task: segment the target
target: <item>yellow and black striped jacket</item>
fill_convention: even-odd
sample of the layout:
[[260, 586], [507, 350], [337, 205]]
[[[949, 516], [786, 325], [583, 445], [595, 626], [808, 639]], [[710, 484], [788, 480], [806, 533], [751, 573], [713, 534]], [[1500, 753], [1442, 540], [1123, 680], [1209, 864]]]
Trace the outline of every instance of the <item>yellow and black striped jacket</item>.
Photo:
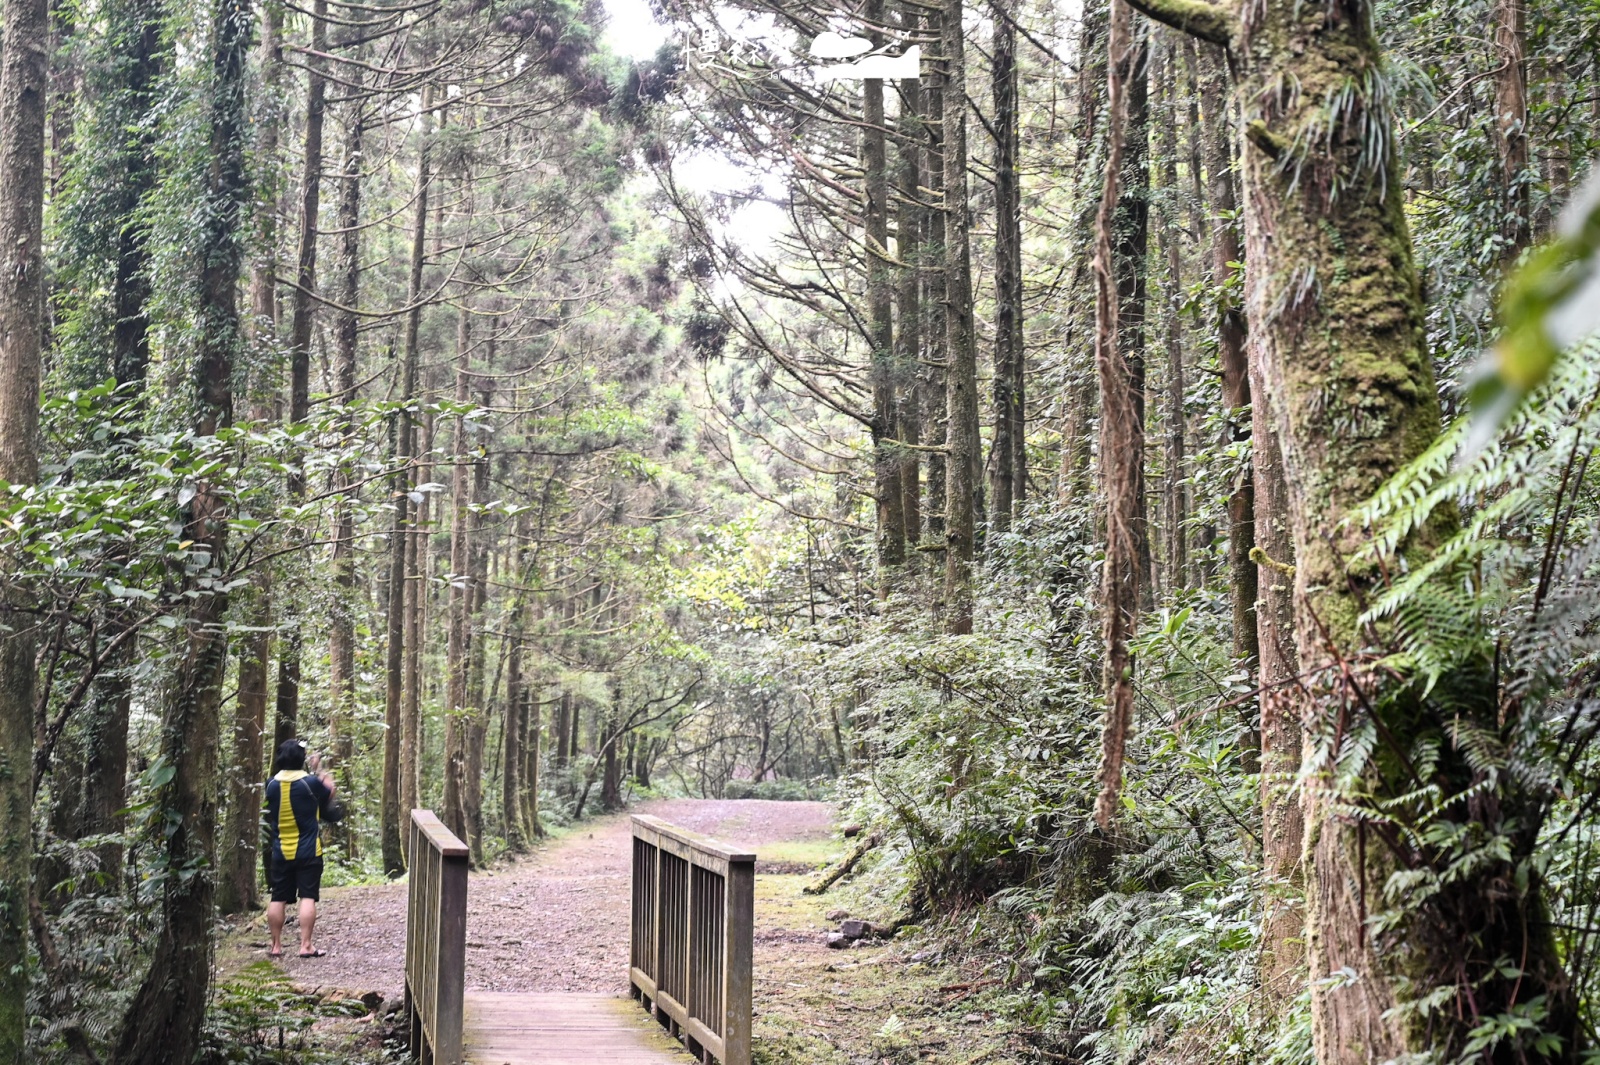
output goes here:
[[335, 801], [328, 787], [318, 778], [301, 770], [282, 770], [268, 781], [265, 788], [264, 827], [272, 856], [277, 860], [295, 861], [321, 856], [320, 825], [323, 820], [333, 824], [342, 818], [344, 812]]

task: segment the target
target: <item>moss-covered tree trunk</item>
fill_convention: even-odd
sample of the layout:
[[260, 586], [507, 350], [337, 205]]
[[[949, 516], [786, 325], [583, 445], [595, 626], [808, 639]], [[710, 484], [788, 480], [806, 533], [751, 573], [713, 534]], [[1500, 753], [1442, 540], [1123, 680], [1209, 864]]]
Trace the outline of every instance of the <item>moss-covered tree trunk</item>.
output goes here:
[[[173, 770], [172, 778], [156, 792], [156, 802], [165, 812], [160, 868], [161, 924], [148, 973], [130, 1003], [111, 1059], [117, 1065], [187, 1065], [195, 1056], [210, 989], [215, 890], [219, 729], [223, 682], [226, 670], [228, 594], [216, 579], [225, 569], [228, 521], [225, 490], [203, 481], [196, 484], [181, 516], [185, 537], [195, 544], [181, 579], [192, 596], [181, 633], [177, 667], [163, 702], [160, 764]], [[254, 21], [248, 0], [218, 0], [213, 10], [211, 41], [210, 163], [198, 304], [199, 343], [195, 367], [196, 435], [208, 437], [231, 424], [233, 404], [232, 381], [239, 344], [238, 282], [243, 259], [242, 224], [250, 199], [245, 157], [247, 114], [245, 105], [246, 59]]]
[[[1471, 764], [1459, 740], [1473, 729], [1499, 734], [1490, 647], [1464, 657], [1425, 697], [1387, 665], [1374, 666], [1390, 635], [1359, 620], [1388, 578], [1355, 514], [1377, 489], [1432, 442], [1440, 429], [1440, 407], [1425, 339], [1423, 299], [1404, 210], [1390, 97], [1370, 4], [1353, 0], [1328, 5], [1276, 0], [1225, 7], [1192, 0], [1130, 0], [1160, 18], [1230, 48], [1242, 73], [1247, 309], [1262, 388], [1281, 444], [1294, 563], [1294, 607], [1300, 717], [1307, 724], [1302, 775], [1307, 837], [1306, 936], [1316, 1052], [1322, 1063], [1368, 1063], [1430, 1052], [1459, 1055], [1473, 1030], [1489, 1019], [1531, 1010], [1555, 1043], [1503, 1042], [1494, 1051], [1508, 1061], [1576, 1060], [1576, 1011], [1553, 944], [1536, 877], [1525, 863], [1537, 834], [1537, 813], [1520, 804], [1515, 781], [1495, 781]], [[1476, 785], [1476, 792], [1433, 812], [1435, 826], [1458, 825], [1460, 844], [1429, 843], [1395, 825], [1419, 807], [1399, 798], [1430, 787], [1449, 797]], [[1453, 529], [1453, 517], [1439, 516], [1401, 541], [1390, 567], [1426, 556]], [[1414, 886], [1400, 902], [1387, 892], [1398, 873]], [[1457, 874], [1434, 882], [1456, 862]]]
[[[49, 16], [47, 0], [12, 0], [6, 4], [3, 46], [0, 56], [0, 480], [17, 485], [32, 484], [38, 475], [37, 434], [41, 351], [44, 322], [44, 267], [42, 236]], [[23, 1061], [28, 964], [27, 926], [29, 909], [33, 786], [34, 637], [32, 617], [15, 609], [24, 603], [7, 602], [0, 630], [0, 840], [0, 1063]]]

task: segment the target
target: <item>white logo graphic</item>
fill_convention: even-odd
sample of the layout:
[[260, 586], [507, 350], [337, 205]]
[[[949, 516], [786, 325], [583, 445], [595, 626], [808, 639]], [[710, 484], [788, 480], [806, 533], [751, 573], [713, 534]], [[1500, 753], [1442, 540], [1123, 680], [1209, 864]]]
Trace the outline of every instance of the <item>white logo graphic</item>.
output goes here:
[[834, 60], [853, 60], [845, 63], [837, 63], [818, 69], [823, 78], [838, 80], [849, 79], [917, 79], [920, 75], [920, 46], [914, 45], [899, 55], [886, 54], [882, 49], [874, 50], [871, 42], [864, 38], [825, 31], [817, 36], [813, 42], [810, 51], [812, 58]]

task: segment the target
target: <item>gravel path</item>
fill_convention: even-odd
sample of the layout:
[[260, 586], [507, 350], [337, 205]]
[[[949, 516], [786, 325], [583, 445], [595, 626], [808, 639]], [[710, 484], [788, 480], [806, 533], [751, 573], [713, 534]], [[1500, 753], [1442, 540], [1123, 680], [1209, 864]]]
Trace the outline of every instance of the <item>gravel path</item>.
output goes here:
[[[622, 814], [582, 824], [568, 837], [518, 862], [471, 874], [468, 892], [467, 989], [472, 991], [620, 993], [626, 989], [630, 855], [628, 818]], [[282, 964], [299, 985], [309, 988], [337, 988], [357, 994], [373, 990], [392, 997], [403, 990], [405, 884], [324, 890], [316, 943], [329, 953], [323, 959], [301, 960], [290, 954]], [[644, 804], [634, 809], [758, 851], [764, 843], [824, 838], [829, 834], [833, 807], [819, 802], [664, 800]]]

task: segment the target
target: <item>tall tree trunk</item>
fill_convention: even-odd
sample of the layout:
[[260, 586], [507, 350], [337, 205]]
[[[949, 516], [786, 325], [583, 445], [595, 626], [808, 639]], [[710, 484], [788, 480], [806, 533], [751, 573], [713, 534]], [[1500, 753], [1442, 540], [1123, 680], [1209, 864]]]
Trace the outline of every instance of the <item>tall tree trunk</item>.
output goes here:
[[[466, 765], [467, 692], [470, 648], [470, 615], [474, 597], [469, 558], [471, 539], [469, 503], [471, 469], [465, 458], [470, 448], [466, 440], [466, 418], [459, 412], [454, 417], [451, 515], [451, 552], [446, 662], [448, 682], [445, 709], [444, 823], [462, 839], [468, 836]], [[464, 308], [458, 316], [456, 367], [454, 400], [459, 410], [470, 400], [470, 318]]]
[[1017, 37], [1010, 0], [992, 0], [994, 35], [991, 68], [995, 145], [995, 250], [994, 369], [992, 392], [994, 408], [994, 429], [990, 467], [990, 528], [1001, 533], [1009, 529], [1015, 502], [1020, 501], [1019, 486], [1025, 482], [1023, 383], [1021, 217], [1020, 185], [1017, 171], [1019, 144]]
[[[1234, 179], [1234, 154], [1229, 134], [1226, 59], [1218, 47], [1206, 43], [1200, 56], [1200, 89], [1204, 120], [1201, 124], [1202, 146], [1207, 177], [1207, 196], [1213, 215], [1207, 226], [1212, 248], [1211, 274], [1213, 286], [1229, 293], [1244, 255], [1236, 223], [1237, 201]], [[1235, 656], [1251, 664], [1259, 661], [1261, 652], [1256, 613], [1258, 574], [1250, 555], [1256, 539], [1253, 469], [1243, 471], [1228, 500], [1229, 541], [1228, 560]], [[1242, 308], [1228, 295], [1217, 308], [1218, 352], [1224, 406], [1229, 410], [1228, 430], [1234, 443], [1250, 439], [1253, 430], [1245, 415], [1253, 400], [1246, 348], [1247, 328]]]
[[[330, 558], [334, 593], [329, 612], [329, 645], [330, 731], [334, 755], [333, 764], [343, 794], [353, 796], [357, 778], [353, 768], [356, 697], [354, 611], [356, 598], [355, 519], [350, 494], [355, 490], [348, 469], [336, 469], [333, 480], [334, 542]], [[356, 401], [358, 319], [353, 310], [359, 301], [361, 268], [360, 211], [363, 153], [362, 146], [364, 114], [359, 100], [347, 105], [338, 217], [340, 240], [338, 303], [351, 310], [338, 312], [333, 323], [333, 376], [334, 400], [343, 407]], [[359, 836], [342, 825], [333, 825], [334, 837], [353, 857]], [[339, 422], [342, 439], [352, 439], [355, 429], [353, 419], [344, 415]]]
[[541, 751], [541, 709], [543, 704], [532, 687], [525, 687], [523, 695], [524, 703], [521, 719], [524, 729], [521, 747], [524, 755], [524, 764], [521, 779], [523, 784], [521, 797], [524, 822], [534, 839], [544, 838], [545, 833], [539, 816], [539, 791], [541, 783], [540, 763]]
[[569, 732], [571, 728], [572, 708], [571, 692], [564, 690], [560, 694], [554, 731], [555, 753], [554, 761], [557, 769], [565, 769], [568, 763]]
[[[32, 485], [38, 478], [38, 421], [41, 353], [44, 335], [44, 267], [42, 230], [49, 23], [48, 0], [9, 0], [6, 6], [3, 44], [0, 48], [0, 479], [15, 485]], [[17, 609], [27, 605], [25, 594], [17, 590], [6, 595], [4, 632], [0, 634], [0, 770], [0, 933], [0, 1062], [23, 1061], [28, 981], [28, 923], [32, 848], [34, 656], [33, 622]]]
[[623, 715], [622, 702], [623, 681], [620, 673], [613, 673], [610, 685], [610, 704], [604, 727], [599, 738], [603, 748], [603, 758], [604, 764], [601, 801], [603, 809], [609, 812], [618, 810], [622, 807], [620, 774], [618, 755], [621, 723]]
[[[908, 557], [915, 564], [915, 549], [922, 539], [922, 503], [918, 446], [921, 435], [921, 412], [918, 365], [922, 341], [921, 273], [923, 264], [922, 236], [927, 212], [922, 208], [923, 160], [926, 130], [920, 77], [900, 81], [898, 204], [896, 216], [896, 256], [901, 262], [895, 290], [894, 369], [896, 404], [895, 419], [902, 444], [898, 477], [902, 495], [901, 516], [905, 538], [913, 548]], [[915, 2], [901, 4], [900, 23], [902, 42], [910, 42], [921, 33], [921, 15]]]
[[[945, 144], [943, 121], [946, 93], [942, 65], [934, 61], [928, 67], [922, 95], [927, 125], [926, 177], [929, 202], [934, 206], [924, 212], [926, 227], [923, 258], [927, 268], [923, 273], [924, 345], [926, 352], [918, 385], [924, 420], [923, 439], [938, 448], [928, 453], [924, 537], [929, 550], [945, 551], [947, 495], [947, 402], [946, 369], [948, 362], [946, 259]], [[942, 49], [944, 12], [924, 9], [928, 34]]]
[[[867, 323], [873, 408], [871, 430], [874, 458], [874, 488], [877, 504], [878, 595], [885, 597], [905, 559], [906, 533], [897, 436], [895, 374], [893, 340], [893, 267], [889, 257], [889, 184], [884, 79], [870, 78], [863, 80], [863, 126], [860, 140], [863, 168], [864, 261], [866, 270]], [[862, 16], [871, 42], [878, 48], [885, 42], [883, 0], [867, 0]]]
[[[465, 804], [468, 831], [474, 862], [480, 865], [484, 862], [483, 842], [484, 824], [482, 799], [488, 726], [489, 693], [485, 685], [487, 640], [485, 632], [488, 578], [489, 547], [482, 508], [489, 502], [490, 459], [481, 452], [472, 464], [473, 485], [469, 561], [470, 586], [469, 651], [465, 740]], [[485, 389], [478, 394], [479, 405], [486, 410], [492, 405], [492, 393]], [[492, 366], [493, 360], [492, 332], [485, 360]]]
[[[241, 638], [239, 678], [232, 728], [235, 755], [230, 772], [229, 809], [218, 903], [224, 913], [244, 912], [258, 904], [259, 811], [264, 774], [269, 672], [272, 641], [272, 566], [258, 566], [251, 575], [251, 589], [244, 608], [245, 632]], [[281, 50], [282, 4], [269, 0], [264, 6], [258, 51], [264, 101], [255, 120], [257, 175], [248, 295], [250, 311], [244, 330], [251, 356], [245, 401], [249, 419], [264, 423], [273, 419], [279, 384], [272, 366], [278, 326], [277, 284], [279, 105], [283, 68]], [[270, 854], [261, 853], [259, 859], [270, 863]]]
[[975, 507], [979, 454], [976, 361], [969, 238], [971, 215], [967, 192], [966, 96], [965, 87], [965, 36], [962, 23], [963, 0], [945, 0], [941, 27], [943, 60], [943, 190], [945, 290], [945, 328], [947, 340], [946, 401], [946, 486], [944, 628], [953, 635], [972, 632], [972, 565], [975, 548]]
[[1175, 49], [1169, 44], [1163, 48], [1159, 73], [1162, 114], [1157, 135], [1161, 161], [1162, 203], [1160, 239], [1167, 266], [1165, 311], [1166, 361], [1164, 376], [1164, 418], [1166, 431], [1163, 484], [1163, 538], [1167, 588], [1172, 594], [1187, 586], [1186, 528], [1188, 510], [1185, 486], [1186, 460], [1185, 374], [1181, 309], [1184, 299], [1183, 268], [1177, 216], [1177, 142], [1179, 88]]
[[[392, 492], [395, 510], [389, 546], [391, 554], [388, 592], [384, 761], [382, 781], [381, 843], [385, 872], [398, 877], [405, 869], [402, 841], [402, 819], [411, 816], [402, 806], [402, 781], [405, 768], [402, 764], [402, 729], [409, 731], [415, 724], [403, 718], [405, 645], [409, 574], [407, 563], [410, 475], [406, 467], [413, 461], [413, 416], [406, 410], [397, 416], [395, 456], [396, 471]], [[399, 397], [409, 403], [415, 394], [418, 359], [418, 335], [428, 207], [432, 86], [424, 85], [421, 94], [419, 156], [407, 299], [408, 308], [401, 351]]]
[[[141, 0], [106, 10], [108, 21], [115, 21], [119, 44], [129, 47], [123, 101], [119, 112], [138, 133], [129, 136], [118, 165], [122, 178], [117, 214], [123, 222], [117, 233], [116, 269], [113, 279], [112, 369], [118, 384], [144, 386], [149, 362], [148, 305], [151, 298], [149, 228], [140, 218], [140, 209], [156, 186], [157, 173], [153, 153], [156, 123], [148, 121], [157, 102], [157, 86], [163, 69], [162, 32], [166, 12], [159, 0]], [[98, 678], [83, 720], [83, 796], [78, 828], [85, 836], [112, 834], [120, 827], [119, 811], [126, 807], [129, 714], [132, 700], [132, 669], [136, 660], [136, 645], [130, 640]], [[101, 872], [114, 873], [122, 863], [122, 848], [114, 842], [99, 848]], [[107, 615], [107, 638], [113, 638], [134, 620], [126, 612], [112, 608]]]
[[1133, 405], [1138, 461], [1129, 471], [1134, 477], [1132, 525], [1138, 564], [1138, 607], [1145, 610], [1152, 606], [1157, 591], [1148, 513], [1145, 465], [1146, 382], [1149, 218], [1150, 197], [1148, 76], [1149, 30], [1143, 18], [1129, 18], [1129, 46], [1122, 59], [1124, 67], [1119, 73], [1126, 103], [1120, 183], [1113, 222], [1114, 256], [1118, 289], [1118, 351], [1127, 371]]
[[[291, 294], [289, 423], [300, 426], [309, 416], [310, 347], [314, 321], [325, 108], [324, 61], [316, 53], [327, 53], [327, 0], [313, 0], [311, 54], [307, 60], [308, 75], [296, 282]], [[291, 610], [290, 622], [282, 634], [275, 714], [275, 738], [278, 744], [298, 734], [303, 645], [303, 622], [298, 610]], [[288, 478], [290, 500], [303, 499], [306, 483], [302, 465], [293, 466]], [[303, 541], [303, 530], [291, 530], [290, 535]]]
[[1492, 0], [1495, 116], [1494, 129], [1503, 185], [1505, 219], [1501, 232], [1505, 243], [1503, 256], [1507, 261], [1514, 260], [1531, 240], [1531, 196], [1529, 164], [1527, 61], [1527, 0]]
[[1133, 659], [1128, 645], [1136, 631], [1142, 573], [1139, 531], [1142, 487], [1143, 435], [1134, 358], [1142, 341], [1131, 341], [1140, 325], [1128, 326], [1124, 317], [1136, 287], [1125, 276], [1130, 267], [1128, 239], [1118, 225], [1132, 213], [1124, 206], [1122, 185], [1130, 172], [1127, 139], [1143, 132], [1132, 120], [1134, 87], [1144, 79], [1144, 45], [1135, 32], [1132, 13], [1124, 0], [1112, 0], [1108, 34], [1107, 97], [1109, 108], [1109, 148], [1095, 239], [1096, 315], [1095, 353], [1101, 404], [1100, 451], [1102, 489], [1105, 499], [1106, 542], [1101, 601], [1104, 650], [1104, 684], [1106, 704], [1095, 818], [1102, 832], [1110, 833], [1119, 805], [1127, 740], [1133, 724]]
[[527, 791], [530, 786], [529, 769], [527, 716], [536, 704], [527, 697], [532, 687], [527, 683], [523, 665], [527, 632], [530, 592], [534, 579], [533, 511], [530, 507], [517, 514], [512, 571], [516, 589], [507, 614], [507, 638], [508, 643], [505, 724], [505, 758], [503, 792], [503, 817], [508, 848], [518, 854], [526, 849], [527, 831], [533, 831], [532, 822], [525, 817]]
[[[434, 527], [434, 507], [443, 505], [436, 493], [420, 493], [420, 499], [414, 503], [411, 522], [406, 537], [406, 578], [404, 617], [404, 693], [402, 741], [402, 804], [406, 810], [424, 806], [423, 767], [427, 751], [426, 722], [423, 705], [426, 684], [422, 670], [422, 654], [427, 645], [427, 624], [431, 602], [433, 563], [430, 538]], [[433, 482], [436, 419], [433, 411], [423, 411], [420, 430], [413, 428], [413, 486]], [[419, 386], [419, 394], [433, 394], [427, 386]]]
[[[197, 1049], [210, 987], [215, 888], [219, 721], [227, 655], [227, 595], [210, 578], [224, 569], [228, 522], [222, 491], [201, 481], [181, 518], [201, 569], [184, 576], [193, 596], [183, 631], [177, 669], [163, 705], [160, 760], [176, 771], [155, 797], [166, 814], [161, 861], [162, 925], [149, 970], [129, 1006], [111, 1060], [118, 1065], [189, 1065]], [[198, 400], [197, 435], [209, 438], [232, 422], [234, 360], [239, 346], [238, 279], [242, 262], [241, 224], [249, 203], [249, 181], [245, 164], [247, 55], [254, 22], [247, 2], [218, 0], [213, 14], [210, 161], [203, 241], [207, 254], [200, 271], [197, 363], [194, 380]]]
[[1250, 583], [1259, 589], [1254, 609], [1257, 635], [1262, 825], [1262, 865], [1269, 882], [1262, 906], [1261, 984], [1267, 1002], [1288, 1005], [1296, 996], [1305, 956], [1305, 912], [1297, 902], [1305, 886], [1303, 865], [1304, 819], [1296, 785], [1302, 749], [1294, 611], [1294, 541], [1289, 521], [1288, 494], [1273, 397], [1264, 382], [1266, 352], [1263, 344], [1249, 344], [1250, 386], [1259, 400], [1251, 406], [1253, 545], [1249, 561], [1260, 577]]
[[[1237, 24], [1222, 7], [1137, 0], [1138, 5], [1223, 45], [1241, 62], [1245, 138], [1246, 304], [1262, 387], [1279, 433], [1294, 548], [1294, 596], [1300, 718], [1307, 726], [1304, 798], [1308, 839], [1307, 946], [1314, 1043], [1319, 1061], [1343, 1065], [1428, 1054], [1454, 1058], [1481, 1024], [1538, 1002], [1551, 1041], [1519, 1048], [1521, 1061], [1576, 1061], [1579, 1015], [1558, 955], [1531, 852], [1538, 837], [1539, 799], [1483, 772], [1461, 738], [1503, 736], [1493, 646], [1466, 653], [1426, 698], [1368, 650], [1395, 637], [1359, 620], [1397, 565], [1427, 558], [1457, 529], [1455, 515], [1440, 513], [1402, 539], [1388, 565], [1364, 552], [1369, 535], [1353, 517], [1374, 492], [1432, 442], [1440, 427], [1440, 409], [1425, 334], [1424, 306], [1401, 194], [1397, 153], [1371, 151], [1396, 137], [1385, 91], [1374, 77], [1383, 60], [1368, 4], [1313, 5], [1277, 0], [1247, 6]], [[1426, 830], [1374, 831], [1374, 819], [1348, 816], [1345, 806], [1363, 804], [1400, 819], [1420, 786], [1463, 798], [1439, 811]], [[1396, 873], [1437, 883], [1436, 889], [1396, 907], [1383, 890]], [[1436, 1004], [1425, 1018], [1395, 1007], [1419, 999]], [[1355, 736], [1377, 735], [1371, 757], [1352, 748]], [[1349, 119], [1330, 125], [1325, 117], [1336, 105]], [[1310, 288], [1301, 280], [1311, 273], [1328, 281]]]

